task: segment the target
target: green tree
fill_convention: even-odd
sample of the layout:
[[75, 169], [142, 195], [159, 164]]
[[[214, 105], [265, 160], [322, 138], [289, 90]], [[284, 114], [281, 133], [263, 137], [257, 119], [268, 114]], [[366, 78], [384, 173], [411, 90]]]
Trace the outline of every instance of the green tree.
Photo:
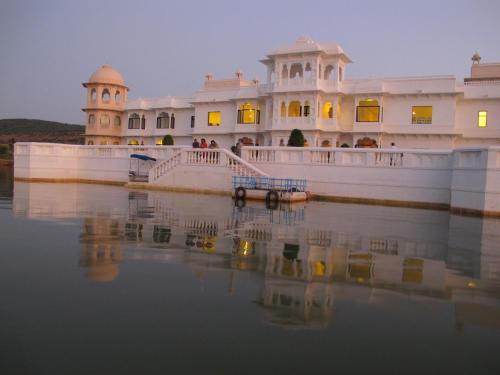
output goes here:
[[287, 146], [298, 147], [303, 147], [304, 145], [305, 139], [301, 130], [299, 129], [293, 129], [290, 135]]
[[172, 136], [168, 134], [164, 136], [162, 142], [163, 145], [174, 145], [174, 141]]

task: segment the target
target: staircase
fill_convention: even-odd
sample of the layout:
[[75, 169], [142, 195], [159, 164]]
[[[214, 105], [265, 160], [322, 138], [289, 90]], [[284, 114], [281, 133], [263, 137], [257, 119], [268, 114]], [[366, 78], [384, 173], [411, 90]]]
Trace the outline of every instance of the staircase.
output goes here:
[[185, 148], [173, 154], [170, 158], [160, 162], [149, 170], [149, 183], [157, 183], [163, 176], [167, 175], [170, 171], [179, 166], [202, 166], [208, 168], [227, 168], [231, 171], [233, 175], [242, 176], [268, 177], [268, 175], [251, 164], [235, 155], [231, 152], [225, 149], [195, 149]]

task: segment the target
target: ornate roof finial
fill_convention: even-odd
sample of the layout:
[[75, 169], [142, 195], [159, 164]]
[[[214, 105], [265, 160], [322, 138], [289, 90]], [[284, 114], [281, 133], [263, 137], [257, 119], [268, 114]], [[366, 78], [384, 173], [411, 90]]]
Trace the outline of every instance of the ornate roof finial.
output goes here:
[[481, 57], [478, 53], [477, 50], [472, 57], [473, 64], [479, 64], [481, 59]]
[[235, 73], [236, 78], [239, 79], [243, 78], [243, 72], [239, 69], [237, 69]]

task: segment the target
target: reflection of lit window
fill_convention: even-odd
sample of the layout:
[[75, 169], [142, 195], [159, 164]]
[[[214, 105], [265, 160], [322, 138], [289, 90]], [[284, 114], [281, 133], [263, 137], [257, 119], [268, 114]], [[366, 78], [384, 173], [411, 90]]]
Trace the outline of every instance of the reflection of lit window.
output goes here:
[[432, 122], [432, 106], [413, 106], [412, 109], [412, 124], [431, 124]]
[[221, 115], [220, 111], [214, 111], [212, 112], [208, 112], [208, 126], [220, 126], [221, 120]]
[[487, 127], [487, 111], [479, 111], [478, 114], [478, 127], [483, 128]]
[[203, 242], [203, 250], [208, 253], [215, 253], [216, 249], [215, 244], [216, 246], [216, 238], [212, 237], [207, 237]]
[[372, 266], [372, 255], [368, 253], [356, 253], [349, 255], [349, 263], [348, 272], [350, 277], [355, 279], [361, 281], [367, 280], [371, 278]]
[[419, 284], [422, 282], [423, 276], [423, 263], [424, 263], [422, 259], [414, 258], [405, 258], [403, 265], [403, 269], [402, 282], [405, 282]]
[[314, 276], [319, 276], [321, 277], [325, 275], [325, 263], [321, 261], [317, 261], [313, 263], [313, 268]]
[[239, 252], [238, 250], [239, 255], [243, 256], [247, 256], [252, 254], [253, 252], [253, 244], [250, 242], [246, 240], [241, 240], [239, 244]]
[[360, 100], [359, 104], [356, 108], [356, 122], [379, 122], [380, 118], [380, 107], [377, 100], [372, 99]]

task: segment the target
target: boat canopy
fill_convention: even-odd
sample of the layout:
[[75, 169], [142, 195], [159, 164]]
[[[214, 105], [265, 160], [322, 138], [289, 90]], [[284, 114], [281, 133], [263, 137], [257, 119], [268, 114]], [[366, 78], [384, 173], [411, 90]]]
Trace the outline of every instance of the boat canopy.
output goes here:
[[148, 156], [147, 155], [137, 154], [131, 154], [130, 157], [146, 161], [156, 161], [156, 159]]

